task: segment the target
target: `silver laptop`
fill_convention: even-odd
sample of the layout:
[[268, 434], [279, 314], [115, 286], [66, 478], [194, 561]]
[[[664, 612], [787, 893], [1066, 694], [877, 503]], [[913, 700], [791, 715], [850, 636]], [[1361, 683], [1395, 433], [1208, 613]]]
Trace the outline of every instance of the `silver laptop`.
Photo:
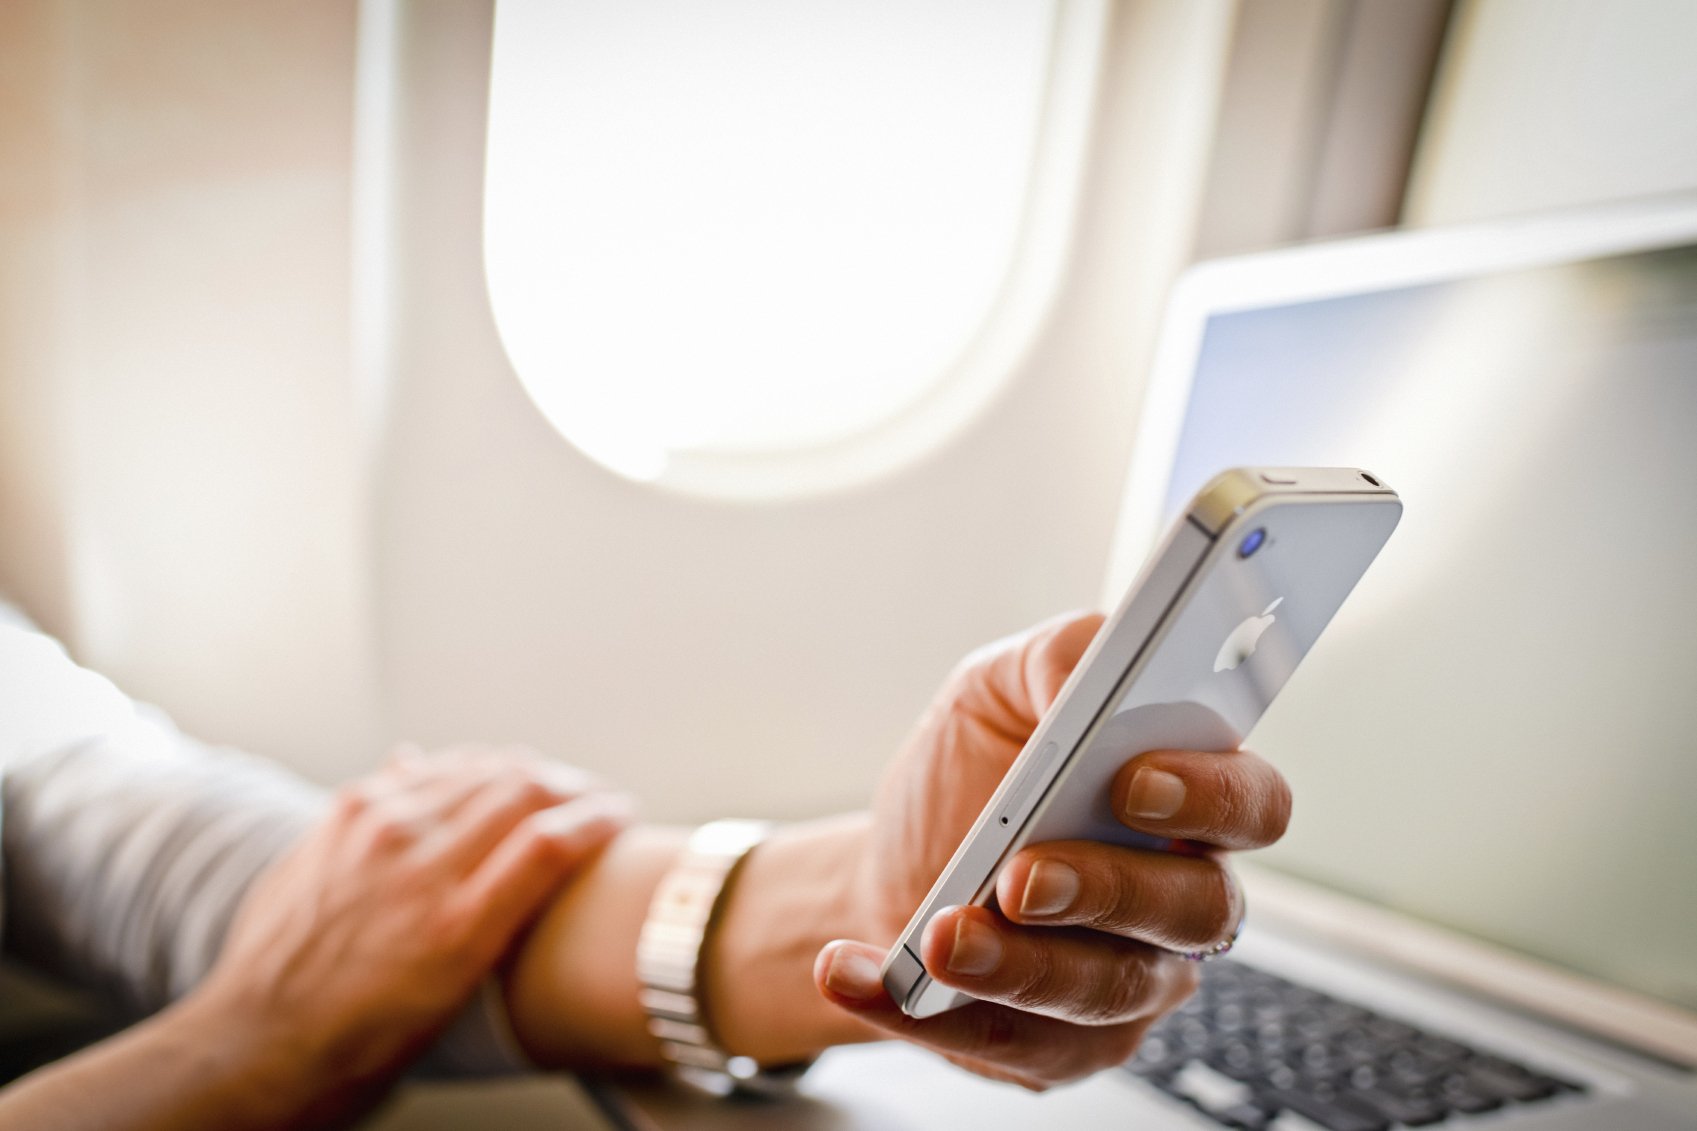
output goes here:
[[1202, 993], [1155, 1029], [1128, 1068], [1039, 1098], [975, 1080], [902, 1045], [837, 1050], [810, 1074], [807, 1100], [784, 1110], [713, 1109], [659, 1086], [625, 1087], [626, 1123], [919, 1128], [976, 1126], [1382, 1130], [1390, 1127], [1697, 1128], [1697, 371], [1697, 197], [1458, 229], [1377, 236], [1199, 265], [1175, 290], [1145, 406], [1106, 592], [1117, 600], [1167, 520], [1217, 470], [1237, 465], [1373, 467], [1406, 501], [1404, 525], [1250, 739], [1292, 779], [1298, 807], [1286, 840], [1244, 862], [1252, 925], [1234, 958], [1207, 965]]

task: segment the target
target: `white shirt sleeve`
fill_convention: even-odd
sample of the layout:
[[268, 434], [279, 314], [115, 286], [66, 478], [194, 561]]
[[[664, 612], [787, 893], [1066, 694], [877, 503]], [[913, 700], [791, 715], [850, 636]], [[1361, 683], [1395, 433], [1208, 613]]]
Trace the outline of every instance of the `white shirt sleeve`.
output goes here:
[[[213, 748], [181, 734], [161, 712], [133, 702], [108, 680], [75, 664], [61, 646], [0, 602], [0, 843], [3, 847], [8, 942], [25, 960], [104, 991], [137, 1017], [156, 1010], [191, 990], [211, 968], [236, 909], [254, 879], [321, 817], [328, 794], [273, 764], [230, 750]], [[486, 987], [420, 1065], [428, 1075], [492, 1075], [528, 1068], [508, 1029], [500, 994]]]

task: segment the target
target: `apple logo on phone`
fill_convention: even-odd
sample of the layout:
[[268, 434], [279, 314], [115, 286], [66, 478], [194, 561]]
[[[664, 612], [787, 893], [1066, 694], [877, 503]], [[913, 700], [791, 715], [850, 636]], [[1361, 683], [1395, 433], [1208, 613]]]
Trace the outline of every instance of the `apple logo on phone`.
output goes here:
[[1283, 601], [1281, 596], [1267, 606], [1260, 615], [1247, 618], [1230, 633], [1219, 650], [1214, 663], [1214, 672], [1236, 668], [1255, 653], [1261, 635], [1276, 621], [1272, 611]]

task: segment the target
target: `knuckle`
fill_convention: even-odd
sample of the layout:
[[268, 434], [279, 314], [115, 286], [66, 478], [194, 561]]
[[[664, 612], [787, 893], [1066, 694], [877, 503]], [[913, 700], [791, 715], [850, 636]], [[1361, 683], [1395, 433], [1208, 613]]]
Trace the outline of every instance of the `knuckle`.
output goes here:
[[1238, 773], [1222, 772], [1217, 776], [1218, 788], [1218, 824], [1227, 839], [1236, 841], [1253, 835], [1256, 826], [1259, 807], [1254, 789]]
[[414, 839], [410, 825], [395, 814], [376, 814], [370, 822], [372, 843], [379, 849], [401, 849], [411, 845]]
[[1067, 970], [1072, 964], [1059, 957], [1053, 948], [1039, 945], [1032, 947], [1011, 995], [1012, 1002], [1020, 1007], [1042, 1012], [1050, 1012], [1069, 1005], [1078, 994], [1078, 974]]
[[562, 865], [569, 863], [575, 856], [571, 843], [565, 838], [533, 825], [528, 831], [529, 842], [525, 846], [529, 855], [540, 863]]
[[438, 953], [455, 952], [471, 937], [477, 933], [480, 908], [471, 906], [467, 900], [455, 900], [440, 908], [427, 924], [426, 933], [430, 948]]
[[1019, 1006], [1063, 1019], [1093, 1026], [1117, 1023], [1147, 1013], [1151, 987], [1150, 974], [1143, 959], [1143, 948], [1121, 943], [1122, 949], [1110, 957], [1095, 953], [1059, 961], [1039, 947], [1037, 953], [1043, 955], [1016, 996]]
[[331, 810], [333, 818], [345, 822], [356, 818], [363, 814], [371, 804], [371, 800], [363, 783], [352, 783], [339, 788], [334, 795]]
[[542, 827], [528, 817], [513, 835], [518, 838], [517, 848], [523, 859], [536, 866], [562, 867], [572, 862], [575, 854], [569, 841]]
[[1122, 935], [1134, 932], [1144, 924], [1149, 893], [1146, 878], [1137, 866], [1108, 867], [1098, 879], [1101, 900], [1090, 925]]
[[553, 790], [527, 767], [512, 764], [502, 765], [489, 784], [502, 805], [517, 810], [529, 812], [549, 807], [559, 802]]
[[521, 791], [521, 802], [528, 808], [536, 810], [548, 808], [559, 802], [559, 796], [547, 784], [533, 777], [527, 777]]
[[362, 810], [358, 819], [371, 846], [382, 853], [404, 850], [419, 838], [419, 830], [406, 811], [391, 797], [369, 802]]
[[1151, 996], [1151, 972], [1142, 950], [1121, 956], [1099, 999], [1101, 1005], [1095, 1016], [1099, 1023], [1113, 1023], [1126, 1021], [1148, 1013], [1148, 1003]]
[[1221, 839], [1235, 846], [1257, 847], [1277, 841], [1286, 832], [1292, 808], [1292, 794], [1288, 783], [1276, 769], [1251, 754], [1220, 766], [1216, 774], [1217, 821]]
[[1201, 948], [1218, 942], [1228, 936], [1234, 926], [1235, 883], [1228, 869], [1219, 861], [1207, 861], [1199, 876], [1198, 892], [1189, 926], [1190, 930], [1182, 944], [1194, 948]]

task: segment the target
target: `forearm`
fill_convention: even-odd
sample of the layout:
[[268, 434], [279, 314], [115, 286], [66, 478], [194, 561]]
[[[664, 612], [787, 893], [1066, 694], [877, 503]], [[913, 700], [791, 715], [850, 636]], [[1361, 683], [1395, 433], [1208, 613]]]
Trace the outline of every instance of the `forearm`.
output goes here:
[[59, 1131], [126, 1131], [281, 1128], [297, 1125], [316, 1089], [301, 1067], [290, 1061], [277, 1043], [251, 1039], [251, 1032], [192, 999], [116, 1036], [23, 1077], [0, 1092], [0, 1125]]
[[[712, 1029], [728, 1051], [770, 1063], [793, 1061], [835, 1044], [874, 1038], [871, 1030], [821, 999], [810, 978], [813, 960], [824, 943], [839, 937], [865, 937], [860, 863], [870, 820], [858, 815], [786, 827], [753, 850], [734, 882], [725, 911], [708, 947], [703, 995]], [[688, 831], [647, 826], [626, 832], [551, 907], [522, 948], [508, 980], [508, 1001], [516, 1035], [534, 1060], [552, 1066], [594, 1063], [657, 1064], [660, 1054], [637, 999], [636, 944], [655, 887], [681, 849]]]

